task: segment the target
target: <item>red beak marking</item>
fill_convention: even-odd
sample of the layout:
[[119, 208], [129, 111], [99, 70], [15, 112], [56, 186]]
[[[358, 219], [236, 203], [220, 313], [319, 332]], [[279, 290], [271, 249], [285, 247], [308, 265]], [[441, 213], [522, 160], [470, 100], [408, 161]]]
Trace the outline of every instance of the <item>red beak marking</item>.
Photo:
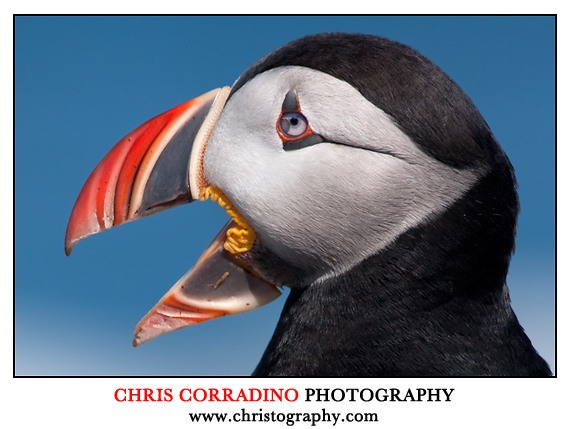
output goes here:
[[[225, 87], [220, 89], [216, 89], [165, 112], [148, 121], [120, 140], [91, 173], [79, 195], [71, 214], [66, 232], [65, 251], [69, 256], [75, 243], [88, 236], [121, 224], [150, 214], [177, 203], [189, 202], [199, 197], [190, 193], [190, 172], [197, 176], [195, 180], [205, 181], [202, 177], [201, 166], [197, 166], [193, 172], [185, 171], [179, 173], [184, 175], [185, 188], [183, 195], [177, 195], [170, 204], [158, 200], [157, 208], [140, 210], [144, 192], [151, 174], [160, 156], [178, 131], [192, 122], [195, 117], [202, 115], [216, 105], [215, 115], [208, 114], [207, 119], [214, 117], [198, 130], [196, 139], [197, 149], [204, 150], [212, 127], [220, 113], [229, 92], [229, 88]], [[165, 200], [170, 203], [168, 194]], [[189, 145], [195, 143], [190, 140]], [[160, 188], [156, 193], [160, 194]]]

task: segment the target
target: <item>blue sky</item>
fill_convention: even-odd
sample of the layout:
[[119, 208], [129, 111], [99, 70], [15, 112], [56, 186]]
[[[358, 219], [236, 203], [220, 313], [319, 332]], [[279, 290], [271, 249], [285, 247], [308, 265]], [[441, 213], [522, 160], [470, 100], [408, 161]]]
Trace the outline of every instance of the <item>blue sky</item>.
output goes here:
[[96, 235], [78, 244], [69, 258], [64, 255], [63, 242], [68, 216], [83, 183], [95, 165], [120, 138], [151, 117], [215, 87], [232, 84], [240, 74], [263, 55], [295, 38], [320, 32], [337, 31], [368, 33], [391, 38], [416, 48], [446, 71], [475, 102], [513, 163], [517, 174], [522, 209], [519, 221], [517, 248], [508, 280], [513, 307], [536, 347], [551, 365], [554, 361], [554, 153], [554, 17], [505, 17], [20, 17], [16, 18], [16, 181], [16, 277], [16, 373], [20, 375], [247, 375], [253, 370], [271, 335], [284, 302], [284, 297], [254, 312], [213, 321], [170, 334], [135, 349], [130, 346], [134, 325], [169, 287], [192, 266], [205, 247], [228, 218], [214, 202], [190, 204]]

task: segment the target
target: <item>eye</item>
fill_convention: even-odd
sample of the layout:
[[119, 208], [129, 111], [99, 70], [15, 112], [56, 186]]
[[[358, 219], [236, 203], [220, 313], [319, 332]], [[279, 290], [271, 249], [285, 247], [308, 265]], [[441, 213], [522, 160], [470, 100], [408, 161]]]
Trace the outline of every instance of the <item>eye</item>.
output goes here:
[[291, 90], [286, 94], [282, 105], [281, 114], [278, 119], [276, 125], [276, 130], [283, 143], [283, 150], [288, 151], [294, 151], [318, 144], [323, 142], [324, 140], [320, 135], [315, 133], [309, 124], [307, 118], [302, 114], [299, 99], [295, 91]]
[[283, 113], [279, 122], [280, 131], [287, 137], [291, 138], [295, 138], [300, 136], [307, 131], [308, 125], [308, 121], [302, 113], [298, 112], [287, 112]]

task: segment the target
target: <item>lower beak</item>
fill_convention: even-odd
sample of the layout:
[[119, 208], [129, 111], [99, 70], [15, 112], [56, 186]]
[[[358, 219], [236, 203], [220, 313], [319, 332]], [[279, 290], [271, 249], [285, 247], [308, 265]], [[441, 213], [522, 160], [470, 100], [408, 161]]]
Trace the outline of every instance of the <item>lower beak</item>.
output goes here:
[[[69, 256], [74, 245], [82, 239], [121, 224], [147, 216], [170, 207], [204, 198], [208, 184], [203, 172], [202, 163], [208, 140], [229, 95], [229, 86], [209, 92], [172, 109], [148, 121], [119, 141], [89, 176], [78, 197], [69, 219], [65, 240], [65, 252]], [[274, 284], [262, 279], [246, 266], [236, 263], [237, 259], [224, 249], [225, 240], [236, 227], [231, 221], [218, 235], [191, 270], [180, 279], [137, 325], [133, 344], [138, 345], [167, 332], [225, 315], [240, 313], [254, 309], [275, 299], [281, 294]]]
[[235, 263], [231, 253], [224, 250], [223, 246], [228, 230], [236, 225], [230, 221], [219, 233], [200, 258], [194, 267], [179, 280], [140, 321], [135, 329], [133, 345], [137, 346], [162, 334], [222, 316], [246, 312], [262, 306], [279, 297], [281, 293], [276, 287], [257, 276], [249, 273], [247, 269]]

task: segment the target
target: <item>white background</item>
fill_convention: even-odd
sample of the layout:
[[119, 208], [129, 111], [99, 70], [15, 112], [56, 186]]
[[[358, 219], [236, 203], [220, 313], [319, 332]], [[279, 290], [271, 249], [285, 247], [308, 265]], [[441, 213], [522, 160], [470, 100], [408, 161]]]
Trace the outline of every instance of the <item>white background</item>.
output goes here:
[[[3, 6], [0, 24], [1, 52], [3, 57], [0, 127], [3, 136], [0, 175], [5, 186], [0, 187], [0, 196], [5, 208], [2, 212], [2, 275], [0, 323], [0, 417], [3, 427], [20, 428], [50, 427], [67, 428], [133, 427], [140, 428], [197, 426], [189, 421], [187, 412], [237, 412], [244, 406], [250, 412], [275, 410], [282, 412], [317, 412], [324, 408], [331, 412], [380, 412], [380, 424], [362, 423], [363, 427], [405, 428], [415, 426], [424, 428], [469, 427], [488, 428], [567, 427], [568, 417], [567, 324], [569, 311], [564, 311], [568, 295], [568, 274], [565, 265], [567, 228], [565, 224], [567, 169], [560, 168], [558, 179], [558, 260], [557, 305], [559, 310], [557, 320], [557, 378], [545, 379], [280, 379], [271, 380], [240, 378], [137, 379], [133, 378], [13, 378], [13, 227], [12, 193], [13, 167], [13, 125], [12, 24], [12, 13], [135, 13], [128, 4], [105, 8], [102, 2], [97, 2], [98, 11], [94, 7], [52, 2], [19, 2], [17, 6]], [[451, 402], [431, 403], [305, 403], [301, 400], [294, 404], [186, 403], [175, 400], [165, 403], [117, 403], [114, 399], [114, 390], [121, 387], [139, 387], [172, 388], [174, 392], [186, 387], [252, 387], [295, 388], [302, 390], [306, 387], [340, 387], [363, 388], [396, 387], [401, 389], [434, 387], [455, 388]], [[558, 124], [558, 165], [563, 166], [566, 160], [569, 140], [566, 102], [568, 77], [566, 37], [568, 25], [565, 12], [553, 2], [531, 3], [517, 2], [518, 12], [536, 13], [539, 6], [544, 13], [558, 12], [558, 116], [563, 119]], [[288, 1], [285, 7], [272, 12], [335, 13], [328, 2], [323, 10], [321, 3], [294, 2]], [[162, 1], [158, 11], [155, 2], [148, 6], [139, 2], [137, 13], [180, 13], [199, 12], [186, 1], [186, 11]], [[413, 12], [436, 13], [471, 13], [484, 11], [482, 2], [478, 2], [480, 10], [453, 10], [445, 4], [437, 5], [430, 1], [429, 11], [417, 9]], [[367, 10], [376, 13], [411, 13], [402, 9], [396, 10], [383, 4], [380, 10]], [[364, 12], [359, 6], [368, 2], [351, 1], [349, 13]], [[493, 5], [492, 13], [513, 13], [511, 8]], [[247, 8], [245, 2], [235, 2], [232, 11], [243, 13]], [[219, 12], [233, 12], [217, 2]], [[324, 423], [316, 427], [327, 427], [331, 425]]]

